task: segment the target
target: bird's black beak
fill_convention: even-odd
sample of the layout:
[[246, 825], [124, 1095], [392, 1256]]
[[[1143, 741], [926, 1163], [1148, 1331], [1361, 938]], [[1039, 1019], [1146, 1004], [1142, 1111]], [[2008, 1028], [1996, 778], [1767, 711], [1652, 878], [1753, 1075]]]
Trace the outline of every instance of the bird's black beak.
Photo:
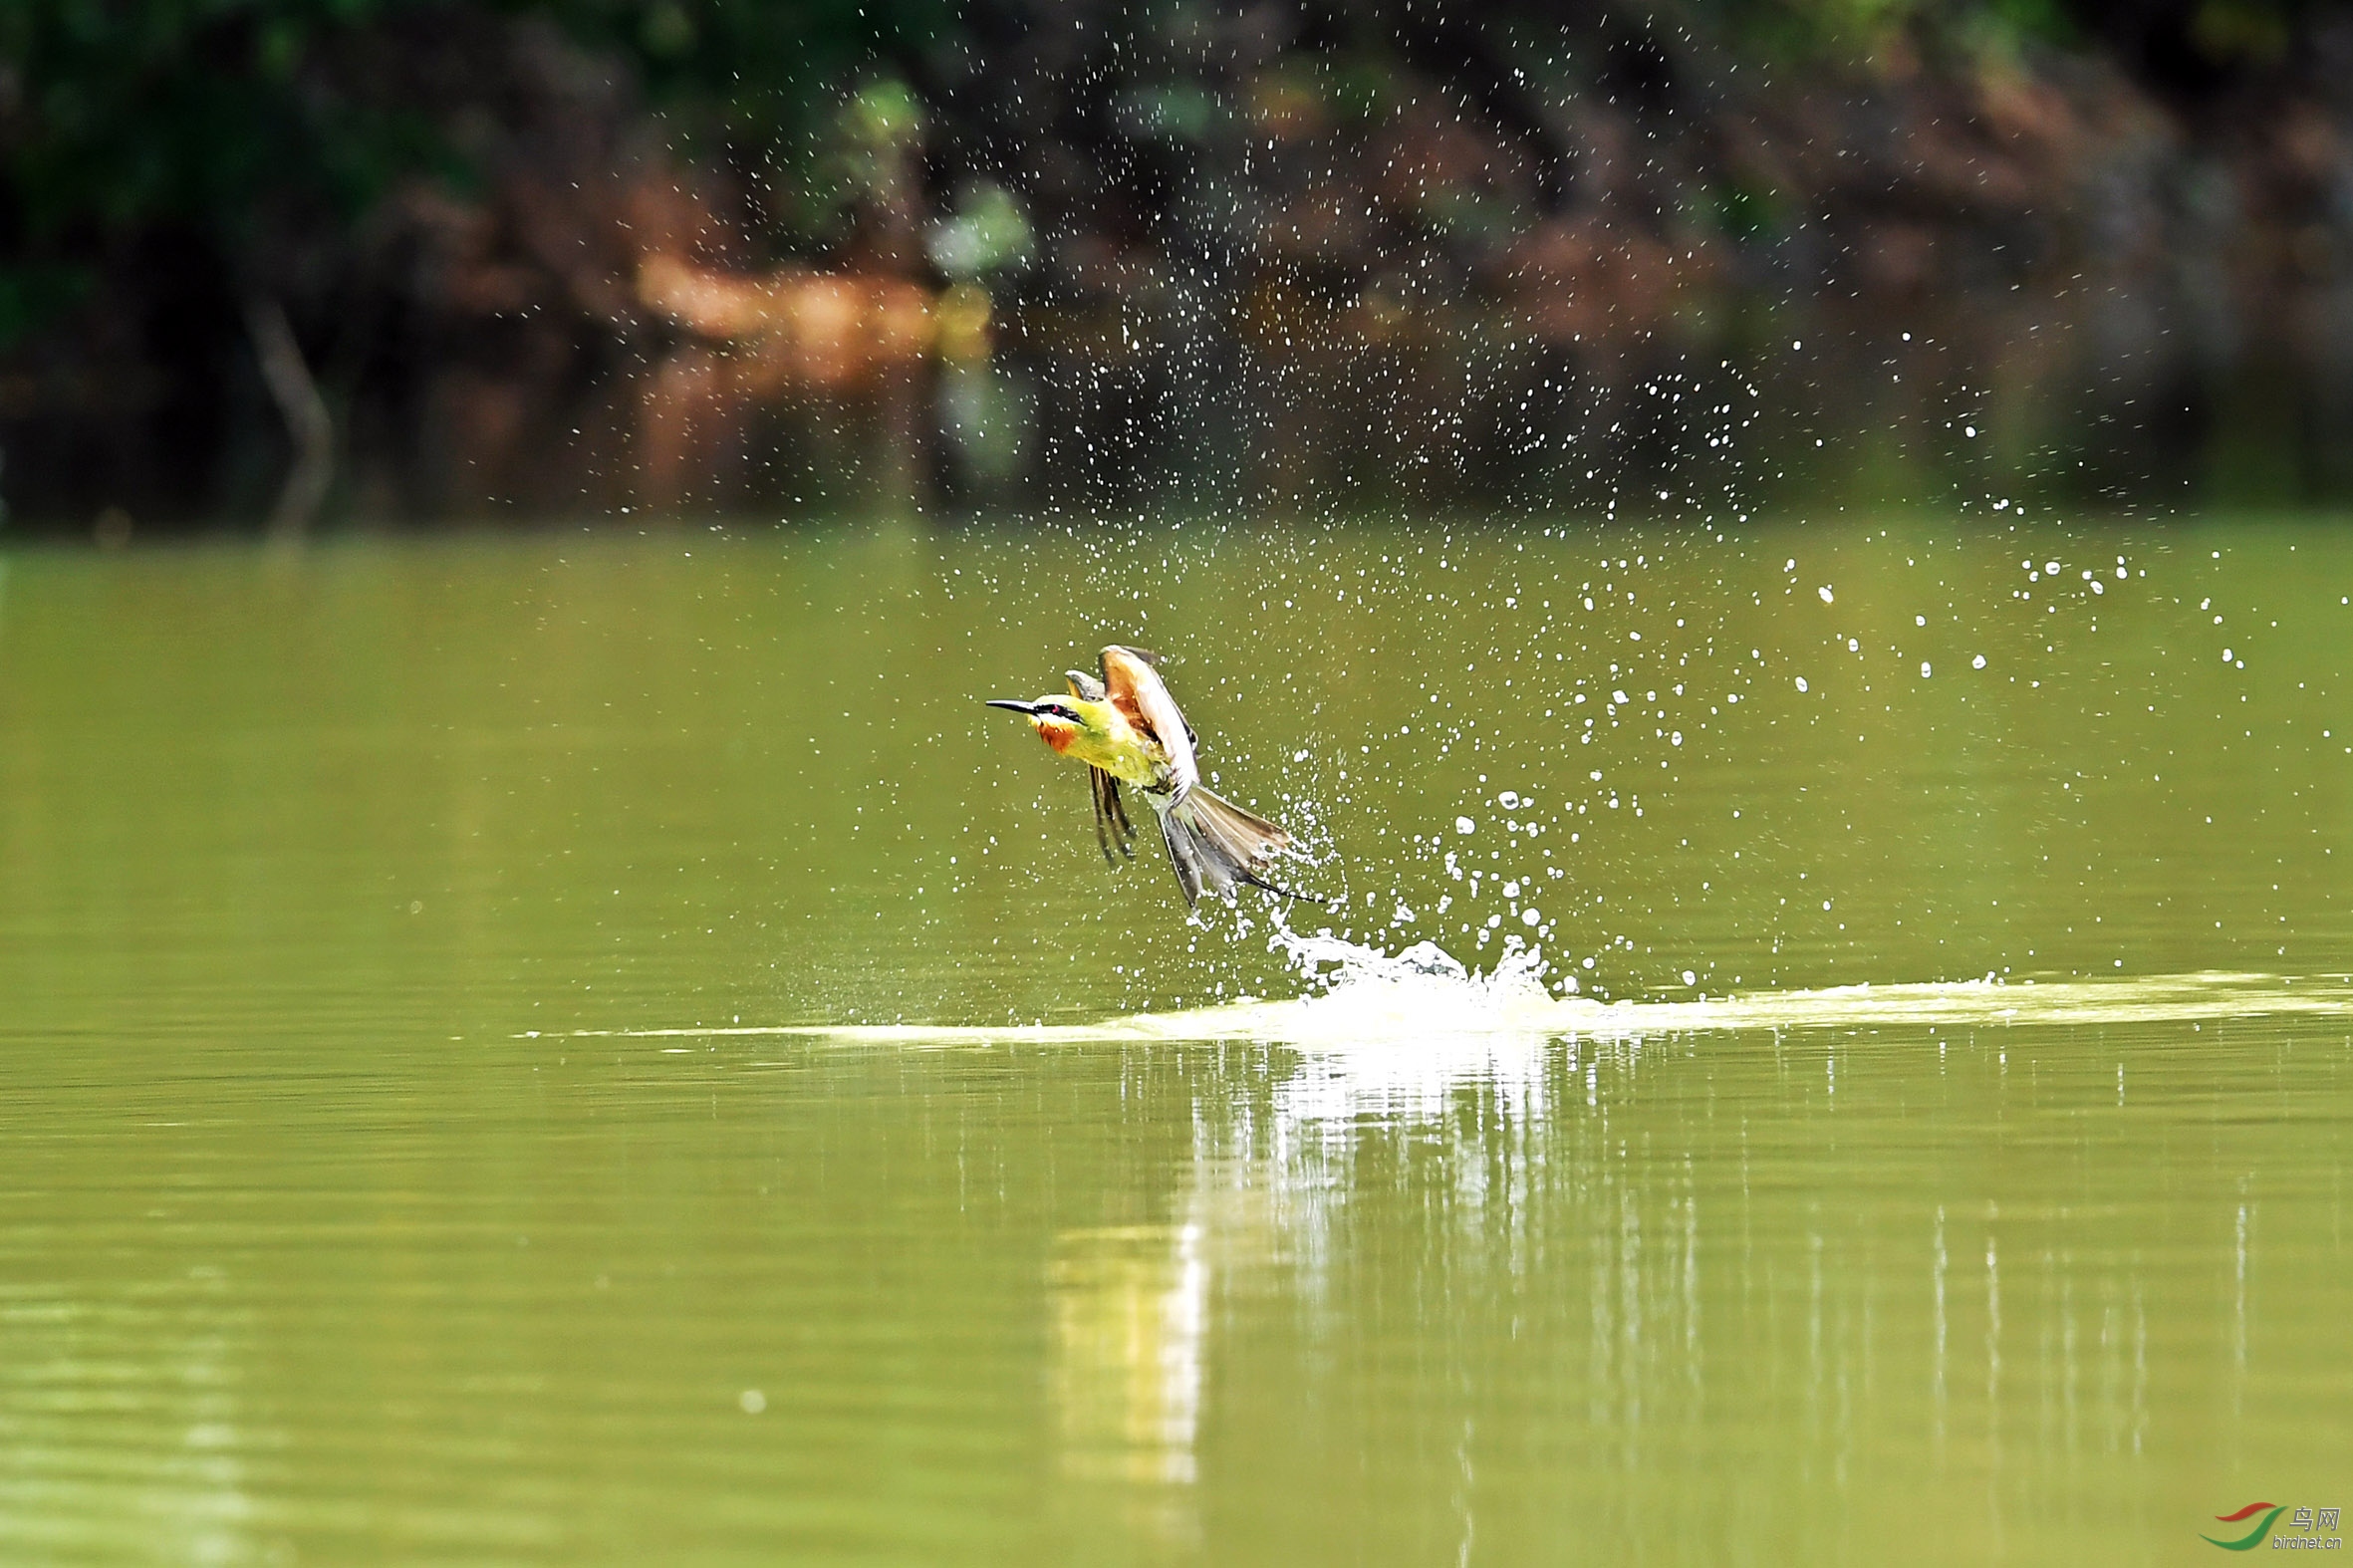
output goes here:
[[1011, 710], [1027, 715], [1034, 715], [1037, 706], [1031, 701], [1007, 699], [986, 699], [984, 705]]

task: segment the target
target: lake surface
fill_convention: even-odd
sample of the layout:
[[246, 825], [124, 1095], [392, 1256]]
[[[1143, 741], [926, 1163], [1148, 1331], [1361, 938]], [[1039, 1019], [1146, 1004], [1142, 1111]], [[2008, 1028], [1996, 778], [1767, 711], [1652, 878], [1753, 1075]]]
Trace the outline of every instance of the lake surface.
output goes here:
[[[2353, 534], [2340, 520], [2071, 525], [2004, 514], [1703, 531], [1557, 518], [1518, 526], [1283, 521], [662, 532], [0, 558], [0, 1561], [36, 1563], [2205, 1562], [2245, 1503], [2340, 1507], [2353, 1454]], [[1287, 877], [1333, 904], [1184, 911], [1165, 864], [1105, 870], [1079, 775], [981, 697], [1038, 695], [1114, 639], [1161, 649], [1221, 790], [1294, 827], [1313, 854]], [[1394, 959], [1429, 941], [1470, 972]]]

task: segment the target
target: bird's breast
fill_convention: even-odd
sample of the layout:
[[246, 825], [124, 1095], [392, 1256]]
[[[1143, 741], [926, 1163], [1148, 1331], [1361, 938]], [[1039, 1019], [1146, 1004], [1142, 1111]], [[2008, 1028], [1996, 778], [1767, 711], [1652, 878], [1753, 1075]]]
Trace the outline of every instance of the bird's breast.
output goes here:
[[1166, 757], [1159, 746], [1149, 737], [1123, 726], [1110, 731], [1075, 729], [1058, 751], [1098, 768], [1127, 783], [1142, 787], [1154, 784], [1167, 769]]

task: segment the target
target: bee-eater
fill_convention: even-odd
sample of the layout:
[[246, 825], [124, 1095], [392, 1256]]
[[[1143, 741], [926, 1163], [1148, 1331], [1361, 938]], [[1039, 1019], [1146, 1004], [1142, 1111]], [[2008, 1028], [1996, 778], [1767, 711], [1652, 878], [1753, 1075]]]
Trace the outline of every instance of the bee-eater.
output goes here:
[[1023, 713], [1050, 749], [1089, 765], [1097, 837], [1106, 859], [1116, 867], [1114, 852], [1133, 860], [1135, 832], [1122, 800], [1122, 783], [1135, 787], [1155, 811], [1174, 868], [1189, 909], [1204, 890], [1231, 900], [1237, 885], [1251, 885], [1282, 897], [1306, 898], [1266, 881], [1260, 874], [1277, 852], [1290, 848], [1291, 836], [1281, 828], [1225, 801], [1200, 784], [1194, 736], [1158, 671], [1159, 655], [1116, 644], [1101, 651], [1100, 677], [1076, 670], [1066, 671], [1069, 693], [1031, 700], [991, 699], [986, 704]]

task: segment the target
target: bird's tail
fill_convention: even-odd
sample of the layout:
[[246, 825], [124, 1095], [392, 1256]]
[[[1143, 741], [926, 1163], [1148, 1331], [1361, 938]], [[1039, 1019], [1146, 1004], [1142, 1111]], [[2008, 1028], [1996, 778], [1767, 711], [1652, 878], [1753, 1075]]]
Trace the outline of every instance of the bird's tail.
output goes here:
[[1249, 885], [1287, 898], [1312, 898], [1280, 887], [1264, 879], [1260, 872], [1293, 841], [1286, 831], [1195, 784], [1176, 804], [1160, 812], [1160, 823], [1176, 874], [1190, 908], [1204, 891], [1231, 900], [1238, 885]]

